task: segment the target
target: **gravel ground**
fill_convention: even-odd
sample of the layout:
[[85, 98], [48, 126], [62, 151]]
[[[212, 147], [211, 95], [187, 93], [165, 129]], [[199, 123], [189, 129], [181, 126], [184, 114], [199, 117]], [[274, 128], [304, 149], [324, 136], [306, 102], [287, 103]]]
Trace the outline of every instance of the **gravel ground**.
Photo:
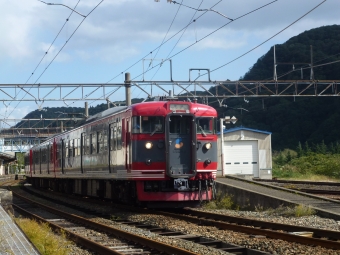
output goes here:
[[[294, 243], [278, 240], [263, 238], [253, 238], [248, 235], [231, 231], [224, 230], [220, 230], [214, 227], [208, 226], [202, 226], [165, 216], [150, 214], [138, 214], [118, 211], [111, 207], [102, 206], [96, 205], [92, 203], [88, 203], [89, 208], [100, 208], [101, 211], [112, 214], [116, 218], [126, 218], [130, 220], [142, 222], [176, 231], [180, 231], [189, 234], [208, 237], [212, 239], [224, 241], [249, 248], [265, 251], [271, 254], [299, 254], [317, 255], [340, 254], [340, 251], [332, 250], [319, 247], [311, 247]], [[265, 212], [235, 211], [231, 210], [206, 210], [211, 212], [268, 221], [296, 225], [327, 229], [339, 231], [339, 223], [331, 219], [321, 218], [317, 216], [299, 217], [284, 217]], [[148, 231], [129, 226], [124, 225], [102, 218], [94, 217], [92, 220], [105, 224], [156, 240], [167, 243], [171, 245], [187, 249], [200, 254], [226, 254], [228, 253], [219, 251], [189, 242], [177, 239], [159, 236]], [[69, 209], [67, 211], [72, 212], [81, 216], [86, 214]], [[84, 205], [86, 203], [79, 200], [76, 202], [73, 199], [72, 203], [80, 203]]]

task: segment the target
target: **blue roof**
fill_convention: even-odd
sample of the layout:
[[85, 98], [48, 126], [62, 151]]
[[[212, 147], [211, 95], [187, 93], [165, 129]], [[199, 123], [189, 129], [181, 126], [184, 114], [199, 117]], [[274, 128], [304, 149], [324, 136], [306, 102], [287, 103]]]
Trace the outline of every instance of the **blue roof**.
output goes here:
[[[242, 126], [238, 127], [228, 129], [224, 129], [224, 133], [223, 131], [224, 135], [225, 133], [229, 133], [242, 130], [250, 131], [260, 133], [271, 135], [273, 133], [266, 131], [258, 130], [256, 129], [246, 128]], [[220, 132], [216, 133], [219, 134], [220, 134]]]

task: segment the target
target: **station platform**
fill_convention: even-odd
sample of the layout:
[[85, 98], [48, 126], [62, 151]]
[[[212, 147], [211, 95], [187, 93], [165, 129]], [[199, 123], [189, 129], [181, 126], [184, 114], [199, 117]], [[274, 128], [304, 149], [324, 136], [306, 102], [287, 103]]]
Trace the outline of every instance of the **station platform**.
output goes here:
[[3, 255], [7, 254], [14, 255], [31, 255], [40, 254], [34, 247], [26, 237], [8, 214], [7, 214], [2, 205], [0, 205], [0, 254]]
[[224, 177], [218, 177], [216, 180], [216, 184], [217, 192], [221, 192], [224, 194], [228, 194], [233, 197], [233, 200], [242, 207], [247, 207], [251, 209], [260, 208], [265, 209], [272, 208], [276, 208], [281, 205], [285, 206], [298, 205], [306, 205], [311, 207], [316, 210], [318, 216], [340, 220], [340, 201], [321, 197], [297, 191], [258, 182], [232, 176], [228, 176]]

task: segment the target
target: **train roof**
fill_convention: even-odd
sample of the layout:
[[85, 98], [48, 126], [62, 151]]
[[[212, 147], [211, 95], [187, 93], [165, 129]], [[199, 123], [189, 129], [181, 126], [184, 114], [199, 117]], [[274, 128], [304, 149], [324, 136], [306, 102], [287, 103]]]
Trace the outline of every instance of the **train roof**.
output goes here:
[[113, 114], [124, 111], [125, 110], [129, 107], [127, 106], [119, 106], [115, 107], [108, 109], [104, 111], [91, 116], [87, 119], [85, 123], [89, 123], [100, 119]]
[[184, 101], [150, 101], [152, 102], [148, 102], [138, 103], [131, 106], [133, 115], [146, 115], [150, 114], [155, 115], [166, 115], [169, 113], [168, 106], [170, 104], [185, 104], [189, 105], [190, 109], [190, 112], [195, 114], [197, 116], [217, 116], [217, 112], [216, 111], [213, 107], [203, 104]]

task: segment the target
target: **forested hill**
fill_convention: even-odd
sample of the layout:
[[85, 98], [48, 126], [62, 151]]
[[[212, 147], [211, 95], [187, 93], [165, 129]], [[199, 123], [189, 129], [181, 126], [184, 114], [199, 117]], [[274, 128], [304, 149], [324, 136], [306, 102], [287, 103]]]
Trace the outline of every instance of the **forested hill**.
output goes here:
[[[294, 98], [249, 99], [250, 103], [246, 103], [243, 99], [236, 102], [231, 106], [238, 107], [242, 107], [250, 111], [249, 112], [243, 111], [241, 116], [240, 111], [231, 113], [240, 118], [243, 126], [251, 128], [255, 128], [272, 132], [272, 143], [273, 149], [296, 148], [300, 141], [303, 145], [307, 140], [310, 145], [322, 142], [323, 139], [326, 145], [340, 140], [340, 133], [338, 130], [340, 126], [340, 97]], [[313, 64], [318, 65], [340, 60], [340, 25], [333, 25], [331, 26], [326, 26], [306, 31], [290, 39], [286, 42], [280, 45], [276, 45], [276, 58], [277, 62], [300, 62], [310, 63], [311, 59], [310, 47], [312, 44], [313, 52]], [[272, 47], [267, 53], [258, 60], [242, 78], [244, 80], [258, 80], [273, 79], [273, 70], [274, 56]], [[314, 68], [314, 80], [340, 80], [340, 63], [335, 63]], [[297, 80], [301, 79], [301, 73], [300, 69], [304, 65], [299, 65], [294, 65], [295, 71], [289, 72], [293, 70], [293, 65], [278, 65], [277, 70], [278, 80]], [[307, 69], [303, 71], [303, 79], [309, 80], [311, 71]], [[281, 77], [280, 74], [290, 73]]]
[[[257, 98], [227, 99], [223, 102], [229, 107], [222, 108], [215, 102], [208, 103], [217, 109], [220, 117], [227, 116], [235, 116], [239, 119], [235, 126], [240, 126], [272, 132], [272, 150], [280, 150], [286, 148], [295, 149], [299, 142], [304, 145], [306, 141], [311, 145], [324, 141], [327, 145], [340, 140], [340, 134], [338, 130], [340, 126], [340, 97], [314, 97], [294, 98], [288, 97], [284, 98]], [[280, 45], [276, 45], [276, 52], [277, 62], [300, 62], [310, 63], [311, 58], [310, 49], [311, 44], [313, 48], [313, 59], [314, 65], [322, 64], [340, 60], [340, 25], [326, 26], [306, 31], [292, 38]], [[258, 60], [242, 78], [244, 80], [258, 80], [273, 79], [273, 46], [267, 53]], [[314, 79], [319, 80], [340, 80], [340, 63], [335, 63], [314, 68]], [[292, 65], [277, 65], [277, 73], [280, 80], [301, 80], [300, 68], [307, 65], [294, 65], [295, 71], [289, 72], [293, 70]], [[29, 114], [26, 118], [40, 118], [42, 113], [44, 118], [59, 116], [54, 112], [84, 112], [83, 108], [73, 108], [63, 109], [47, 108], [46, 114], [37, 110]], [[89, 109], [90, 116], [108, 108], [105, 103]], [[304, 70], [303, 79], [309, 79], [310, 75], [309, 70]], [[133, 103], [139, 102], [144, 99], [133, 99]], [[215, 94], [215, 88], [211, 87], [211, 92]], [[290, 73], [281, 77], [280, 74]], [[235, 127], [231, 123], [229, 127]]]
[[[324, 26], [306, 31], [294, 37], [293, 37], [283, 44], [276, 45], [276, 60], [279, 64], [284, 62], [295, 63], [301, 62], [306, 63], [311, 63], [311, 55], [310, 46], [313, 46], [313, 65], [318, 65], [335, 61], [340, 59], [340, 25], [334, 25], [330, 26]], [[273, 75], [273, 66], [274, 62], [273, 51], [273, 46], [271, 49], [255, 63], [251, 69], [244, 75], [243, 80], [257, 80], [272, 79]], [[317, 80], [331, 80], [335, 79], [340, 80], [340, 63], [337, 63], [314, 68], [314, 78]], [[294, 65], [295, 71], [281, 77], [280, 74], [284, 74], [291, 71], [294, 67], [291, 65], [279, 65], [277, 67], [277, 73], [280, 80], [297, 80], [301, 79], [301, 73], [300, 68], [308, 66], [306, 64]], [[303, 79], [310, 79], [310, 71], [306, 69], [303, 72]]]

